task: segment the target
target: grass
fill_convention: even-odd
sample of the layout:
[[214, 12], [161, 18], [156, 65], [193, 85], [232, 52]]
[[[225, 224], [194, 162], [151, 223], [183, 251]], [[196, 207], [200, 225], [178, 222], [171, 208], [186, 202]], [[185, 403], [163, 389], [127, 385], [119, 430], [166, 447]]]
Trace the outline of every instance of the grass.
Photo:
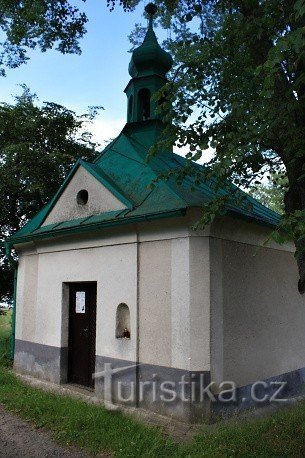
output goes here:
[[[94, 454], [105, 453], [120, 457], [234, 457], [300, 457], [305, 455], [305, 403], [301, 402], [290, 408], [283, 409], [268, 418], [257, 420], [241, 421], [231, 424], [214, 427], [207, 432], [206, 428], [190, 442], [177, 444], [162, 435], [161, 431], [138, 423], [131, 418], [124, 416], [118, 412], [110, 412], [99, 406], [89, 405], [81, 401], [67, 397], [48, 393], [25, 385], [14, 376], [5, 366], [0, 366], [0, 403], [23, 418], [32, 422], [38, 427], [44, 427], [50, 430], [54, 439], [62, 444], [72, 444], [80, 446]], [[9, 316], [0, 316], [0, 342], [1, 354], [7, 347], [7, 342], [9, 335]]]
[[11, 310], [7, 311], [5, 310], [4, 312], [1, 308], [0, 313], [0, 364], [7, 366], [9, 363], [10, 341], [11, 320], [12, 316], [12, 312]]

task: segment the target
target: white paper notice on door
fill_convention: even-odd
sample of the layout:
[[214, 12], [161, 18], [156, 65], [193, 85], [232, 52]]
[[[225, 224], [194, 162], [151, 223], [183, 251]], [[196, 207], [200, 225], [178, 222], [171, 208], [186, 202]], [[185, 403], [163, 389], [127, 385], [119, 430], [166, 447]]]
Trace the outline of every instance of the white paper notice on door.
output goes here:
[[84, 314], [86, 310], [85, 305], [86, 294], [85, 291], [77, 291], [76, 294], [76, 313], [79, 313]]

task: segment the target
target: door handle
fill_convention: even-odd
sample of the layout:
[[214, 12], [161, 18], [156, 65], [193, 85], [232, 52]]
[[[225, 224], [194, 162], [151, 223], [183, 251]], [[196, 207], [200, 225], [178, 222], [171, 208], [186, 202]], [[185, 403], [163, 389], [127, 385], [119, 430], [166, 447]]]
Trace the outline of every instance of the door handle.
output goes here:
[[86, 333], [90, 330], [88, 328], [84, 328], [83, 331], [84, 332]]

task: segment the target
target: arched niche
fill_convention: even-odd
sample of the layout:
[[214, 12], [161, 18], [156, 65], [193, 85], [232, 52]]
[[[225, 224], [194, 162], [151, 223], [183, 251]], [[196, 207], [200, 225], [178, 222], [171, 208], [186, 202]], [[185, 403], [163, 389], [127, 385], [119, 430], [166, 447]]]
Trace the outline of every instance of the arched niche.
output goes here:
[[151, 115], [151, 94], [149, 89], [145, 88], [142, 89], [138, 91], [138, 121], [144, 121], [150, 119]]
[[121, 338], [130, 339], [131, 335], [130, 328], [130, 311], [128, 306], [124, 303], [120, 303], [117, 308], [116, 313], [116, 338]]

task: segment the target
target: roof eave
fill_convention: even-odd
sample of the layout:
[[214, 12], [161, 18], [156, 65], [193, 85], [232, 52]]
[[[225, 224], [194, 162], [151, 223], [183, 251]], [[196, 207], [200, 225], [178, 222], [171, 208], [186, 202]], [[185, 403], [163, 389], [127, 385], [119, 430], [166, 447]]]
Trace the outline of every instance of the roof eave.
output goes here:
[[70, 235], [75, 235], [87, 232], [91, 232], [105, 228], [128, 224], [161, 219], [186, 215], [187, 208], [182, 208], [164, 212], [160, 212], [144, 215], [127, 217], [115, 220], [89, 224], [82, 226], [47, 231], [37, 234], [33, 233], [19, 237], [11, 236], [6, 240], [14, 246], [19, 244], [38, 240], [47, 239]]

